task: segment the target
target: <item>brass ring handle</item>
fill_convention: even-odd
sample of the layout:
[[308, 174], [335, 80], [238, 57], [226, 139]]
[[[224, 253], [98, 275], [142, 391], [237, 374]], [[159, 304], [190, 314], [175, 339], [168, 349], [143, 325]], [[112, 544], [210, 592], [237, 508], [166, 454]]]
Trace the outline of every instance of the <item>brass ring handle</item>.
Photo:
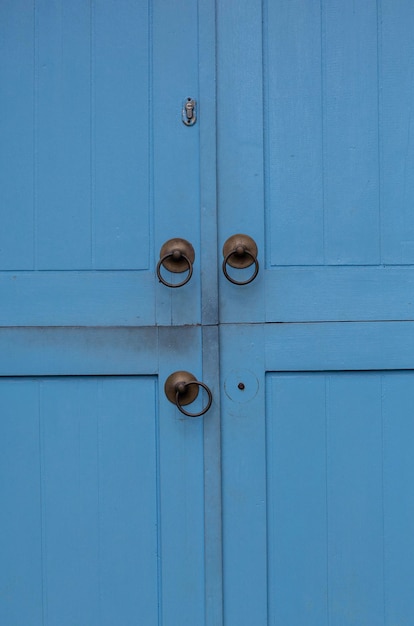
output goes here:
[[[224, 275], [231, 283], [239, 286], [251, 283], [257, 277], [259, 270], [259, 263], [257, 257], [257, 246], [253, 239], [246, 235], [239, 234], [231, 237], [226, 241], [223, 247], [223, 254], [224, 258], [222, 268]], [[253, 274], [246, 281], [239, 281], [231, 277], [227, 270], [227, 265], [240, 269], [248, 267], [254, 264], [255, 266]]]
[[[175, 403], [178, 408], [180, 412], [189, 417], [198, 417], [204, 415], [208, 411], [211, 406], [212, 402], [212, 395], [211, 391], [207, 385], [200, 381], [194, 380], [189, 382], [179, 384], [176, 393], [175, 399]], [[190, 385], [196, 385], [205, 389], [208, 395], [208, 401], [205, 407], [199, 412], [195, 413], [191, 413], [185, 410], [180, 403], [180, 395], [182, 395]]]
[[[170, 375], [165, 382], [164, 389], [166, 395], [169, 401], [176, 405], [180, 412], [189, 417], [198, 417], [203, 415], [210, 409], [212, 402], [212, 392], [206, 384], [196, 379], [194, 375], [186, 371], [177, 371]], [[201, 411], [193, 413], [186, 410], [183, 407], [193, 402], [198, 396], [200, 387], [204, 389], [207, 393], [208, 397], [207, 403]]]
[[[172, 288], [177, 288], [182, 286], [189, 282], [192, 276], [193, 272], [193, 266], [189, 258], [184, 254], [178, 250], [174, 250], [173, 252], [167, 254], [160, 258], [158, 262], [156, 270], [159, 281], [166, 286]], [[179, 283], [174, 284], [172, 283], [168, 283], [162, 276], [161, 271], [161, 267], [166, 259], [170, 259], [179, 260], [184, 259], [188, 266], [188, 274], [184, 280]]]
[[[193, 265], [195, 258], [195, 253], [192, 244], [185, 239], [177, 238], [169, 240], [162, 245], [160, 252], [160, 258], [156, 267], [156, 271], [159, 282], [170, 288], [177, 288], [181, 287], [190, 281], [193, 273]], [[188, 271], [186, 278], [182, 281], [178, 283], [168, 283], [163, 277], [161, 271], [161, 266], [173, 273], [180, 273]]]
[[[244, 248], [242, 252], [238, 252], [238, 250], [234, 250], [229, 253], [224, 259], [222, 266], [223, 272], [226, 278], [232, 283], [236, 285], [246, 285], [252, 282], [256, 277], [259, 271], [259, 263], [257, 259], [251, 252]], [[232, 256], [238, 254], [248, 255], [251, 258], [255, 265], [255, 271], [249, 279], [245, 281], [238, 281], [233, 278], [228, 274], [227, 269], [227, 264], [229, 260]]]

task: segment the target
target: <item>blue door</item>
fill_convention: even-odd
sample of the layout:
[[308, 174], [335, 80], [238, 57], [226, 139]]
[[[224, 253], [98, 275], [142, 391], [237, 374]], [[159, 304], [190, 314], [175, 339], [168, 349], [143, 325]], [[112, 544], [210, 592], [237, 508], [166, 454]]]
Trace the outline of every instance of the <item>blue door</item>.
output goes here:
[[[218, 5], [218, 112], [223, 113], [231, 101], [231, 114], [218, 116], [218, 226], [220, 246], [237, 233], [250, 235], [258, 246], [259, 274], [243, 287], [220, 275], [220, 344], [222, 391], [222, 448], [224, 623], [263, 626], [391, 626], [412, 624], [414, 611], [413, 580], [410, 564], [413, 554], [414, 496], [410, 481], [414, 470], [413, 241], [414, 227], [411, 125], [414, 9], [410, 1], [352, 2], [347, 0], [251, 2], [229, 0]], [[231, 280], [248, 282], [258, 267], [232, 268], [244, 253], [239, 236], [240, 251], [224, 252], [226, 272]], [[252, 263], [255, 251], [250, 243], [243, 256]]]
[[[411, 127], [414, 9], [408, 0], [325, 0], [321, 2], [249, 0], [110, 1], [17, 0], [0, 3], [1, 146], [0, 151], [0, 444], [0, 623], [9, 626], [397, 626], [413, 626], [414, 496], [409, 482], [414, 471], [413, 450], [414, 370], [413, 289], [414, 237]], [[186, 417], [179, 385], [168, 400], [163, 386], [172, 373], [186, 370], [197, 380], [200, 393], [187, 410], [202, 414], [211, 391], [212, 405], [202, 417]], [[177, 238], [190, 242], [190, 248], [178, 249]], [[168, 271], [184, 258], [183, 272]]]
[[[0, 623], [5, 626], [67, 626], [217, 624], [220, 619], [220, 577], [218, 403], [216, 275], [211, 269], [211, 253], [215, 257], [215, 176], [211, 130], [214, 110], [214, 46], [209, 42], [215, 19], [209, 2], [199, 8], [196, 0], [181, 0], [178, 6], [164, 2], [121, 1], [12, 0], [0, 5], [1, 146], [0, 167], [0, 288], [2, 305], [0, 315], [0, 503]], [[171, 373], [183, 370], [209, 385], [214, 397], [208, 420], [186, 417], [164, 395], [164, 384]], [[187, 240], [195, 252], [178, 275], [160, 264], [158, 271], [166, 285], [157, 280], [157, 266], [164, 243], [177, 238]], [[195, 101], [193, 115], [198, 117], [203, 99], [204, 124], [192, 124], [184, 103]], [[187, 410], [199, 413], [208, 398], [203, 390]]]

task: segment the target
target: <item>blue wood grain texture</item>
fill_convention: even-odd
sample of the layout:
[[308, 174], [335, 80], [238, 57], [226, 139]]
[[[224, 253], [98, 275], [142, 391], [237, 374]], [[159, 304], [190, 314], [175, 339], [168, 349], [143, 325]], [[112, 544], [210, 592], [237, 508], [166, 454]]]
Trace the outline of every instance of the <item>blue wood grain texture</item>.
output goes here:
[[[156, 385], [154, 379], [124, 378], [112, 379], [76, 378], [22, 379], [2, 379], [0, 395], [3, 407], [1, 424], [15, 457], [12, 465], [16, 479], [12, 493], [6, 483], [2, 491], [2, 501], [11, 524], [2, 531], [2, 551], [12, 570], [20, 566], [20, 571], [11, 577], [9, 568], [1, 567], [9, 591], [1, 603], [2, 621], [9, 624], [73, 624], [85, 621], [89, 624], [112, 624], [119, 619], [126, 624], [133, 624], [142, 619], [149, 624], [158, 624], [159, 583], [157, 549], [157, 520], [160, 514], [156, 497], [157, 471], [156, 437], [157, 423], [155, 407]], [[15, 557], [24, 551], [27, 565]], [[19, 480], [22, 488], [16, 490]]]
[[414, 150], [412, 139], [412, 106], [414, 95], [412, 62], [414, 54], [412, 32], [414, 25], [414, 8], [411, 2], [405, 1], [380, 0], [378, 6], [380, 88], [379, 96], [380, 110], [380, 125], [382, 130], [380, 147], [381, 151], [381, 190], [382, 262], [386, 264], [411, 264], [414, 260], [413, 182], [410, 172], [413, 168]]
[[0, 310], [0, 325], [5, 326], [134, 326], [147, 326], [156, 323], [154, 292], [155, 277], [153, 272], [66, 271], [40, 272], [23, 272], [14, 271], [0, 273], [0, 288], [4, 305]]
[[[382, 483], [383, 459], [381, 396], [381, 373], [338, 374], [330, 375], [273, 375], [270, 379], [271, 395], [267, 417], [272, 426], [268, 442], [268, 454], [269, 558], [269, 593], [271, 610], [270, 623], [349, 624], [384, 624], [383, 487]], [[399, 514], [404, 513], [399, 504]]]
[[266, 382], [266, 433], [267, 479], [268, 615], [269, 624], [294, 624], [305, 623], [323, 626], [328, 625], [327, 528], [326, 477], [326, 442], [325, 379], [316, 375], [297, 374], [293, 375], [270, 375]]
[[377, 0], [371, 0], [357, 5], [339, 0], [329, 0], [322, 3], [322, 52], [324, 171], [325, 246], [325, 263], [330, 264], [376, 264], [380, 262], [379, 246], [378, 127]]
[[[34, 5], [24, 0], [1, 5], [2, 79], [9, 86], [2, 93], [1, 214], [4, 233], [1, 237], [0, 264], [3, 300], [1, 325], [147, 325], [155, 323], [182, 325], [201, 320], [200, 273], [200, 221], [201, 217], [200, 124], [188, 129], [181, 122], [181, 108], [186, 97], [199, 98], [199, 87], [214, 94], [214, 52], [209, 36], [214, 26], [214, 6], [206, 6], [199, 26], [197, 0], [183, 0], [179, 6], [169, 7], [162, 2], [112, 1], [84, 3], [41, 0]], [[177, 291], [156, 284], [155, 267], [162, 243], [175, 236], [190, 239], [197, 253], [192, 283]], [[210, 98], [203, 143], [210, 146], [203, 160], [203, 225], [210, 240], [215, 229], [214, 154], [215, 135], [208, 130], [215, 113], [214, 97]], [[216, 318], [214, 298], [204, 293], [205, 307], [210, 319]], [[205, 270], [206, 282], [215, 291], [216, 277]]]
[[[223, 549], [223, 588], [224, 624], [235, 624], [267, 626], [267, 555], [266, 480], [266, 406], [264, 390], [265, 371], [263, 365], [263, 326], [257, 325], [220, 325], [220, 368], [222, 380], [222, 402], [221, 427], [222, 431]], [[249, 401], [245, 402], [241, 391], [237, 387], [239, 382], [246, 382], [244, 377], [237, 378], [231, 375], [236, 368], [251, 380], [254, 390], [254, 376], [258, 382], [258, 390], [249, 394]]]
[[379, 262], [378, 176], [377, 45], [376, 1], [372, 1], [356, 8], [347, 3], [330, 1], [307, 6], [302, 2], [289, 3], [283, 2], [269, 3], [265, 34], [268, 58], [266, 71], [267, 95], [265, 106], [268, 111], [269, 123], [267, 130], [269, 194], [266, 206], [266, 217], [271, 227], [269, 265], [348, 264], [374, 264]]
[[44, 385], [41, 402], [44, 407], [43, 433], [44, 441], [44, 475], [43, 479], [45, 535], [44, 574], [47, 614], [51, 622], [74, 623], [73, 611], [78, 612], [77, 621], [87, 618], [93, 623], [111, 624], [121, 615], [124, 622], [132, 624], [142, 617], [155, 625], [158, 620], [157, 532], [156, 471], [156, 447], [155, 385], [153, 381], [107, 379], [86, 395], [82, 386], [91, 385], [88, 378], [77, 392], [73, 382], [63, 391], [65, 382], [53, 381]]
[[157, 375], [159, 365], [159, 350], [163, 348], [159, 340], [159, 329], [155, 326], [147, 328], [118, 328], [109, 330], [100, 328], [0, 328], [0, 376], [19, 376], [42, 375], [46, 376], [75, 375]]
[[386, 623], [395, 623], [408, 626], [413, 615], [412, 586], [412, 564], [414, 556], [414, 546], [412, 542], [412, 530], [414, 522], [414, 501], [411, 476], [413, 459], [412, 442], [414, 391], [411, 374], [407, 372], [382, 378], [382, 400], [384, 452], [383, 462], [384, 488], [384, 543], [386, 614]]
[[[120, 1], [78, 2], [20, 0], [0, 6], [0, 75], [3, 83], [0, 170], [0, 288], [2, 295], [0, 326], [25, 325], [40, 328], [0, 329], [0, 425], [2, 446], [0, 482], [5, 513], [1, 526], [2, 551], [0, 621], [11, 626], [47, 624], [184, 624], [214, 626], [225, 624], [289, 626], [409, 625], [412, 621], [413, 496], [411, 492], [414, 331], [406, 320], [413, 320], [413, 238], [411, 165], [412, 31], [414, 12], [408, 0], [368, 0], [364, 4], [330, 0], [311, 5], [301, 0], [218, 2], [216, 31], [213, 2]], [[260, 274], [248, 288], [234, 287], [221, 276], [220, 320], [232, 325], [174, 328], [154, 325], [217, 324], [217, 249], [233, 233], [246, 232], [259, 242]], [[186, 420], [164, 396], [163, 381], [173, 370], [189, 369], [213, 388], [214, 403], [206, 419]], [[187, 287], [173, 291], [155, 283], [154, 269], [160, 246], [173, 235], [190, 239], [196, 250], [195, 274]], [[181, 122], [181, 105], [188, 95], [198, 100], [198, 124], [188, 129]], [[219, 407], [219, 347], [223, 403]], [[263, 321], [328, 323], [242, 324]], [[216, 112], [218, 140], [216, 188], [215, 130]], [[217, 110], [213, 84], [217, 68]], [[212, 48], [217, 34], [217, 67]], [[203, 392], [193, 408], [202, 408]], [[49, 328], [68, 325], [92, 328]]]
[[414, 320], [414, 302], [412, 296], [414, 285], [414, 274], [410, 266], [400, 267], [331, 267], [307, 267], [276, 268], [267, 272], [265, 277], [266, 293], [266, 309], [265, 318], [267, 322], [349, 321]]
[[[264, 344], [264, 366], [267, 371], [279, 370], [298, 371], [320, 371], [322, 362], [327, 370], [340, 370], [411, 369], [414, 350], [414, 335], [411, 323], [401, 322], [379, 322], [374, 324], [360, 323], [299, 324], [269, 324], [262, 326], [237, 325], [222, 329], [226, 343], [228, 335], [233, 350], [228, 358], [230, 362], [239, 366], [250, 361], [249, 350], [255, 350], [255, 343]], [[117, 328], [108, 333], [106, 329], [98, 328], [79, 329], [45, 328], [0, 328], [0, 372], [1, 376], [60, 375], [111, 375], [134, 375], [157, 374], [162, 353], [168, 344], [164, 328]], [[198, 348], [197, 328], [181, 329], [181, 339], [174, 344], [176, 362], [184, 366]], [[205, 344], [212, 350], [216, 347], [212, 339]], [[214, 332], [207, 327], [204, 332]]]
[[[223, 258], [221, 252], [225, 240], [235, 233], [248, 233], [259, 245], [259, 261], [263, 263], [265, 227], [263, 217], [264, 197], [263, 112], [262, 45], [262, 9], [260, 1], [248, 2], [230, 1], [217, 3], [217, 183], [219, 268]], [[222, 322], [236, 320], [242, 322], [262, 321], [265, 302], [264, 284], [261, 275], [247, 288], [235, 287], [228, 282], [220, 270], [219, 293], [219, 318]]]
[[[200, 144], [200, 225], [201, 231], [200, 248], [201, 288], [201, 320], [203, 324], [218, 324], [218, 277], [220, 269], [216, 262], [218, 249], [217, 234], [217, 164], [216, 125], [217, 119], [216, 108], [216, 3], [212, 0], [204, 0], [198, 4], [199, 52], [199, 89], [200, 111], [199, 122]], [[217, 615], [216, 622], [220, 623]]]
[[[157, 323], [179, 325], [200, 319], [200, 204], [200, 123], [188, 128], [182, 123], [181, 114], [183, 104], [187, 96], [199, 101], [199, 85], [198, 64], [199, 52], [198, 29], [198, 3], [194, 0], [182, 0], [178, 3], [167, 3], [162, 0], [152, 0], [152, 83], [151, 92], [153, 183], [154, 228], [155, 254], [158, 258], [160, 248], [165, 241], [173, 237], [182, 237], [192, 242], [196, 255], [193, 276], [190, 283], [180, 289], [166, 289], [162, 284], [157, 287]], [[203, 40], [210, 54], [214, 53], [209, 42]], [[203, 103], [198, 102], [200, 115]]]
[[149, 262], [148, 89], [148, 9], [135, 3], [127, 3], [123, 10], [116, 3], [70, 3], [45, 1], [36, 4], [36, 101], [35, 105], [36, 169], [36, 269], [148, 269]]
[[150, 123], [150, 40], [151, 34], [147, 3], [127, 1], [120, 2], [102, 1], [90, 3], [91, 18], [90, 47], [90, 75], [88, 84], [91, 94], [91, 167], [90, 176], [92, 212], [93, 267], [97, 269], [148, 269], [153, 263], [149, 253], [154, 254], [151, 238], [150, 217], [150, 164], [149, 157], [151, 128]]
[[62, 269], [87, 269], [91, 268], [90, 197], [90, 121], [91, 117], [90, 96], [90, 10], [87, 3], [76, 1], [70, 5], [60, 0], [40, 0], [35, 6], [35, 46], [32, 52], [35, 56], [35, 81], [34, 126], [33, 131], [35, 139], [35, 228], [34, 232], [35, 260], [35, 269], [47, 270]]
[[257, 240], [261, 270], [254, 283], [242, 289], [222, 280], [220, 320], [224, 322], [413, 319], [410, 300], [413, 252], [412, 221], [413, 188], [408, 174], [412, 158], [410, 120], [412, 93], [412, 42], [410, 26], [414, 20], [411, 2], [377, 2], [373, 0], [357, 5], [339, 0], [327, 0], [310, 4], [300, 0], [256, 3], [226, 3], [218, 8], [218, 110], [223, 109], [229, 90], [233, 93], [232, 125], [218, 119], [219, 240], [221, 245], [229, 234], [245, 231]]
[[268, 194], [266, 201], [266, 218], [271, 227], [270, 250], [267, 256], [269, 265], [374, 264], [379, 262], [378, 177], [377, 40], [376, 1], [356, 7], [340, 1], [308, 4], [301, 1], [268, 3], [267, 18], [265, 22], [264, 41], [267, 58], [265, 69], [266, 92], [264, 104], [268, 122], [265, 135], [267, 160], [266, 167]]
[[[174, 405], [169, 402], [164, 393], [162, 382], [159, 389], [160, 467], [160, 489], [159, 494], [162, 510], [162, 517], [160, 529], [160, 543], [162, 551], [162, 625], [174, 626], [178, 623], [203, 624], [205, 620], [205, 610], [204, 485], [204, 470], [209, 469], [204, 464], [203, 418], [188, 419], [183, 416]], [[199, 328], [160, 328], [160, 340], [165, 349], [159, 351], [159, 380], [164, 381], [173, 371], [187, 370], [202, 378], [202, 336]], [[195, 411], [201, 409], [205, 396], [201, 393], [199, 398], [191, 405]]]
[[207, 326], [202, 329], [203, 379], [207, 381], [213, 396], [213, 404], [204, 418], [204, 429], [203, 433], [205, 468], [204, 475], [204, 517], [205, 577], [205, 626], [223, 626], [223, 583], [222, 560], [222, 524], [221, 453], [221, 405], [219, 361], [219, 330], [217, 326]]
[[[268, 324], [264, 326], [265, 371], [317, 371], [322, 369], [338, 371], [355, 370], [385, 370], [404, 369], [411, 370], [413, 366], [414, 336], [412, 323], [402, 322], [377, 322], [379, 323], [281, 324]], [[248, 330], [248, 327], [239, 325], [239, 333], [242, 338]]]
[[[216, 328], [207, 328], [204, 340], [200, 328], [152, 328], [109, 329], [51, 328], [1, 329], [1, 353], [4, 360], [0, 382], [0, 424], [4, 446], [0, 476], [2, 502], [8, 515], [1, 521], [3, 562], [11, 566], [2, 570], [2, 588], [10, 590], [0, 606], [4, 623], [36, 625], [46, 623], [74, 624], [87, 618], [89, 624], [137, 623], [176, 624], [181, 622], [211, 625], [221, 623], [220, 486], [220, 435], [217, 421], [219, 406]], [[213, 421], [205, 425], [203, 419], [186, 419], [165, 397], [163, 385], [169, 373], [185, 368], [210, 385], [214, 394]], [[200, 393], [193, 410], [201, 409], [206, 396]], [[24, 568], [24, 575], [13, 580], [9, 573]]]
[[33, 236], [34, 222], [34, 202], [33, 197], [34, 175], [34, 143], [33, 128], [34, 82], [33, 75], [35, 62], [33, 58], [34, 34], [33, 10], [27, 11], [27, 0], [20, 0], [16, 2], [2, 2], [0, 8], [0, 22], [2, 26], [0, 41], [0, 80], [2, 87], [0, 130], [2, 148], [0, 152], [0, 210], [2, 226], [0, 236], [0, 268], [4, 270], [13, 268], [32, 269], [34, 261]]
[[[413, 376], [413, 330], [409, 323], [335, 324], [247, 325], [223, 325], [221, 332], [221, 367], [224, 391], [222, 396], [224, 596], [225, 618], [228, 623], [250, 623], [256, 610], [255, 624], [280, 626], [288, 624], [331, 625], [409, 624], [414, 609], [410, 566], [414, 545], [411, 529], [414, 501], [409, 479], [413, 470], [412, 448]], [[245, 391], [237, 391], [237, 380], [246, 381]], [[254, 394], [248, 390], [252, 382], [258, 387]]]
[[266, 261], [268, 265], [313, 264], [324, 264], [323, 145], [321, 46], [321, 9], [319, 3], [305, 3], [301, 0], [291, 2], [266, 2], [263, 35], [264, 59], [264, 101], [265, 123], [264, 145], [265, 155], [265, 204], [268, 229], [266, 233]]
[[0, 613], [0, 623], [14, 625], [27, 623], [31, 626], [43, 625], [42, 568], [42, 527], [40, 506], [41, 498], [39, 440], [39, 421], [38, 388], [36, 381], [27, 380], [22, 384], [18, 381], [3, 378], [0, 382], [0, 420], [1, 442], [0, 469], [0, 486], [2, 506], [1, 516], [0, 551], [0, 586], [1, 590]]
[[[384, 622], [384, 609], [383, 514], [382, 455], [381, 374], [351, 373], [328, 376], [326, 401], [327, 443], [328, 592], [330, 622], [361, 624], [373, 623], [380, 624]], [[400, 516], [404, 511], [398, 506]]]

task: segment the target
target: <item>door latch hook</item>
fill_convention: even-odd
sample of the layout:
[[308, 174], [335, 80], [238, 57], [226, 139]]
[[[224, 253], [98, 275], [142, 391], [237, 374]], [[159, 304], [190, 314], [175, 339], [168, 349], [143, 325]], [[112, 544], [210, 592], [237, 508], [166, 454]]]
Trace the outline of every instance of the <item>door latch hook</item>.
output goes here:
[[195, 124], [197, 118], [196, 113], [196, 101], [189, 96], [185, 101], [183, 106], [182, 113], [182, 119], [183, 123], [187, 126], [191, 126]]

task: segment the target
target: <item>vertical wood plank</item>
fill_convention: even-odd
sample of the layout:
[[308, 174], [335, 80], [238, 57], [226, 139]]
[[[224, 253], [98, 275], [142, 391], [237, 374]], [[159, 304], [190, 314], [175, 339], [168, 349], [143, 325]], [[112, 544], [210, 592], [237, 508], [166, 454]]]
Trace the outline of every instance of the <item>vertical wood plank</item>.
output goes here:
[[[222, 478], [223, 500], [223, 570], [224, 592], [224, 624], [252, 624], [259, 626], [268, 626], [267, 595], [266, 458], [265, 380], [263, 362], [263, 325], [220, 325], [220, 369], [224, 374], [222, 400]], [[244, 382], [249, 395], [245, 400], [244, 392], [238, 389], [239, 382]]]
[[109, 626], [121, 621], [126, 626], [135, 626], [138, 622], [158, 626], [158, 606], [161, 600], [159, 594], [157, 528], [161, 511], [157, 510], [157, 407], [157, 386], [154, 379], [120, 378], [101, 382], [99, 439], [100, 559], [101, 576], [100, 585], [101, 625]]
[[34, 42], [34, 16], [33, 3], [28, 0], [7, 0], [0, 3], [0, 77], [1, 93], [0, 140], [2, 148], [0, 152], [0, 213], [1, 217], [0, 240], [0, 270], [23, 269], [32, 269], [33, 262], [34, 160], [34, 131], [33, 127], [34, 107], [34, 82], [35, 60], [33, 56]]
[[203, 379], [210, 387], [213, 397], [213, 403], [204, 419], [204, 448], [205, 464], [204, 473], [205, 563], [205, 605], [206, 609], [205, 626], [223, 626], [223, 585], [222, 558], [222, 519], [221, 512], [222, 504], [221, 481], [221, 440], [220, 417], [220, 379], [217, 365], [219, 361], [219, 331], [217, 326], [205, 326], [202, 331], [203, 369]]
[[68, 3], [63, 0], [36, 0], [36, 24], [37, 40], [36, 57], [38, 68], [36, 79], [36, 205], [36, 269], [89, 269], [91, 264], [90, 188], [90, 4], [80, 0]]
[[218, 278], [219, 268], [214, 260], [218, 257], [217, 229], [218, 225], [217, 198], [217, 179], [216, 94], [216, 0], [199, 0], [198, 5], [199, 68], [199, 97], [202, 104], [201, 115], [199, 119], [200, 131], [200, 225], [201, 232], [200, 247], [201, 290], [202, 308], [202, 324], [218, 324]]
[[[173, 328], [159, 328], [160, 341], [159, 384], [159, 433], [160, 439], [159, 462], [160, 466], [159, 483], [161, 508], [160, 529], [162, 592], [161, 606], [163, 626], [175, 626], [179, 624], [205, 624], [206, 607], [205, 602], [205, 562], [204, 539], [205, 533], [204, 484], [204, 429], [203, 420], [209, 417], [187, 418], [165, 397], [164, 382], [171, 373], [181, 369], [190, 371], [196, 376], [202, 376], [202, 340], [200, 328], [189, 327], [185, 329]], [[202, 393], [191, 406], [192, 411], [200, 410], [206, 394]]]
[[37, 382], [31, 381], [5, 378], [0, 381], [0, 435], [2, 450], [0, 457], [0, 498], [1, 502], [0, 541], [0, 623], [15, 625], [24, 624], [43, 624], [42, 584], [41, 529], [41, 508], [38, 391]]
[[382, 433], [381, 410], [381, 383], [379, 374], [343, 373], [327, 377], [327, 431], [328, 453], [327, 464], [328, 486], [328, 515], [329, 619], [332, 624], [352, 624], [364, 626], [369, 623], [384, 624], [383, 507], [382, 480]]
[[[153, 0], [152, 21], [153, 26], [152, 89], [154, 220], [155, 254], [157, 259], [163, 243], [173, 237], [181, 237], [191, 241], [196, 253], [194, 272], [190, 283], [179, 289], [167, 289], [161, 284], [157, 284], [157, 320], [159, 324], [184, 324], [200, 317], [200, 298], [194, 296], [200, 292], [200, 122], [189, 128], [182, 123], [181, 111], [186, 98], [191, 97], [198, 101], [198, 114], [201, 121], [203, 104], [199, 97], [199, 72], [198, 3], [193, 0], [181, 0], [178, 4], [160, 0]], [[179, 277], [171, 275], [171, 280]]]
[[[262, 49], [263, 23], [262, 1], [242, 2], [238, 0], [217, 3], [217, 137], [219, 148], [217, 158], [218, 209], [220, 217], [218, 239], [221, 248], [228, 237], [237, 233], [246, 233], [259, 244], [259, 263], [264, 263], [264, 237], [265, 229], [263, 220], [264, 190], [263, 94]], [[234, 311], [238, 312], [238, 319], [245, 322], [262, 321], [264, 308], [264, 290], [263, 271], [247, 289], [241, 289], [229, 283], [220, 271], [220, 319], [234, 319]]]
[[326, 439], [325, 406], [325, 380], [323, 375], [307, 374], [269, 375], [266, 387], [267, 461], [268, 543], [268, 553], [269, 625], [306, 624], [310, 626], [327, 626], [329, 622], [327, 596], [328, 591], [327, 566]]
[[414, 612], [413, 576], [412, 567], [414, 556], [413, 528], [414, 524], [414, 492], [412, 479], [414, 470], [413, 452], [414, 416], [414, 397], [413, 372], [395, 372], [383, 376], [382, 388], [384, 431], [384, 518], [386, 625], [398, 624], [402, 626], [409, 626]]
[[327, 264], [378, 264], [380, 259], [379, 218], [378, 108], [377, 37], [377, 9], [375, 0], [359, 3], [340, 0], [324, 0], [322, 8], [323, 66], [323, 83], [324, 87], [323, 114], [325, 189], [325, 251]]
[[93, 207], [93, 264], [96, 269], [148, 269], [150, 252], [149, 161], [150, 120], [149, 111], [149, 28], [148, 3], [134, 0], [93, 0], [92, 59], [92, 88], [93, 116], [92, 143], [93, 158], [92, 175]]
[[44, 573], [47, 617], [50, 622], [65, 625], [87, 621], [89, 625], [104, 626], [120, 621], [127, 626], [136, 624], [138, 619], [152, 626], [158, 625], [157, 524], [156, 493], [156, 455], [155, 384], [152, 379], [128, 378], [97, 378], [49, 379], [42, 383], [42, 407], [44, 464], [43, 474], [45, 534]]
[[324, 229], [322, 129], [321, 18], [319, 2], [279, 0], [275, 2], [266, 0], [264, 23], [264, 56], [265, 156], [265, 187], [266, 191], [265, 216], [267, 227], [267, 262], [272, 265], [324, 264]]
[[414, 153], [412, 112], [414, 103], [414, 41], [412, 35], [414, 27], [414, 5], [408, 0], [378, 0], [380, 9], [378, 25], [380, 41], [380, 66], [381, 88], [380, 92], [381, 170], [382, 236], [383, 250], [382, 261], [387, 264], [406, 264], [414, 262], [414, 182], [411, 174], [414, 166]]
[[43, 514], [43, 580], [46, 623], [60, 623], [67, 626], [83, 619], [93, 626], [97, 626], [99, 622], [99, 538], [96, 522], [98, 507], [98, 486], [96, 432], [97, 428], [96, 393], [96, 380], [55, 378], [42, 380], [40, 384]]

